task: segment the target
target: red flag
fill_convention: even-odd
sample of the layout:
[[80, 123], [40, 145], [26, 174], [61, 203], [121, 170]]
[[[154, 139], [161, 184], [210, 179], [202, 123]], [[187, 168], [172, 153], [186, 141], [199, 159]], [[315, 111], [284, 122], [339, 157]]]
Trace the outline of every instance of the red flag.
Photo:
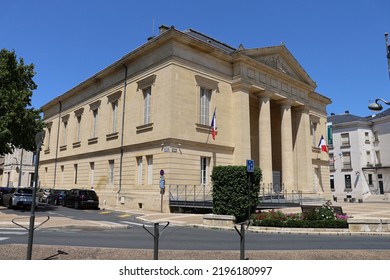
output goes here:
[[322, 134], [318, 147], [322, 149], [321, 150], [327, 153], [328, 153], [327, 144], [326, 146], [325, 140]]
[[214, 110], [214, 113], [212, 118], [211, 127], [212, 131], [211, 129], [211, 134], [214, 141], [217, 134], [216, 121], [216, 110]]

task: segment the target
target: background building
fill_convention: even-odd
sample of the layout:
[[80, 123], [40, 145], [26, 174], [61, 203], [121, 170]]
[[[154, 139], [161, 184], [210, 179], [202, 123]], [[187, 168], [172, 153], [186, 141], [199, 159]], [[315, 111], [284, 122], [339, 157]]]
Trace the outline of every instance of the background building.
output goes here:
[[[316, 85], [284, 45], [246, 50], [242, 45], [236, 49], [191, 29], [179, 31], [172, 27], [160, 26], [160, 34], [106, 68], [42, 107], [47, 128], [39, 170], [41, 185], [45, 187], [64, 188], [80, 187], [95, 188], [104, 204], [121, 204], [125, 207], [160, 210], [160, 195], [159, 188], [160, 170], [164, 170], [167, 185], [205, 186], [208, 192], [210, 188], [210, 174], [215, 165], [245, 165], [246, 159], [253, 159], [263, 172], [263, 187], [302, 191], [305, 196], [330, 197], [328, 155], [318, 148], [318, 143], [326, 128], [326, 107], [331, 100], [315, 91]], [[216, 117], [217, 134], [214, 140], [211, 134], [214, 112]], [[163, 198], [163, 210], [168, 211], [169, 192]]]
[[[0, 174], [1, 186], [11, 187], [15, 187], [19, 186], [28, 187], [33, 186], [34, 178], [34, 174], [35, 164], [34, 162], [35, 158], [34, 154], [35, 153], [20, 149], [15, 149], [13, 154], [7, 154], [3, 157], [2, 174]], [[0, 164], [1, 166], [1, 159]]]
[[366, 117], [361, 117], [349, 114], [348, 110], [345, 114], [339, 115], [332, 115], [328, 118], [328, 122], [332, 124], [333, 136], [333, 145], [329, 145], [331, 189], [335, 197], [349, 201], [363, 201], [374, 195], [383, 195], [385, 199], [390, 191], [390, 151], [387, 143], [390, 141], [390, 110], [386, 110], [380, 114]]

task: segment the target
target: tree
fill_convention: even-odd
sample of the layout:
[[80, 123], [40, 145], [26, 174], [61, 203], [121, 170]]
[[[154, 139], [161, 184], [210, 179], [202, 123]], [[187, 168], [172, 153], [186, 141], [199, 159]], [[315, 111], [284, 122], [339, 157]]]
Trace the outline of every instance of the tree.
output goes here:
[[34, 89], [38, 88], [33, 79], [35, 73], [33, 64], [25, 65], [22, 57], [18, 61], [15, 52], [2, 49], [0, 52], [0, 156], [11, 152], [16, 148], [22, 148], [31, 151], [35, 150], [35, 135], [44, 128], [44, 124], [40, 115], [41, 111], [34, 109], [31, 105], [31, 99]]

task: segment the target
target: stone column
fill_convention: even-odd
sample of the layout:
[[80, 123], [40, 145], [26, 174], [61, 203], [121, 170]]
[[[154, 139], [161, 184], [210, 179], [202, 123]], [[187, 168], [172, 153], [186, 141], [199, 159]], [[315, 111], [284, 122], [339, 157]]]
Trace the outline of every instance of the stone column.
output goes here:
[[283, 103], [281, 106], [281, 151], [282, 173], [282, 178], [281, 182], [284, 183], [285, 188], [290, 189], [294, 189], [294, 168], [293, 164], [294, 162], [293, 158], [292, 137], [292, 126], [291, 107], [291, 103]]
[[273, 182], [272, 155], [272, 147], [271, 124], [271, 119], [270, 96], [259, 96], [259, 158], [259, 164], [262, 171], [262, 179], [263, 183], [267, 186]]
[[234, 118], [233, 125], [232, 129], [234, 130], [233, 136], [234, 142], [234, 155], [233, 157], [234, 165], [246, 165], [246, 160], [251, 158], [250, 120], [249, 97], [249, 92], [243, 89], [233, 92], [234, 107], [233, 114]]

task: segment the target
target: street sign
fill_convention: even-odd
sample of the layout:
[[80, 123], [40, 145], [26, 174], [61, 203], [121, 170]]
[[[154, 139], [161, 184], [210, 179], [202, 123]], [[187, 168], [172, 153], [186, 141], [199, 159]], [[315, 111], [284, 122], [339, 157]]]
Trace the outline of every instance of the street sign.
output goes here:
[[253, 173], [254, 171], [254, 161], [252, 160], [246, 160], [247, 173], [248, 172]]

